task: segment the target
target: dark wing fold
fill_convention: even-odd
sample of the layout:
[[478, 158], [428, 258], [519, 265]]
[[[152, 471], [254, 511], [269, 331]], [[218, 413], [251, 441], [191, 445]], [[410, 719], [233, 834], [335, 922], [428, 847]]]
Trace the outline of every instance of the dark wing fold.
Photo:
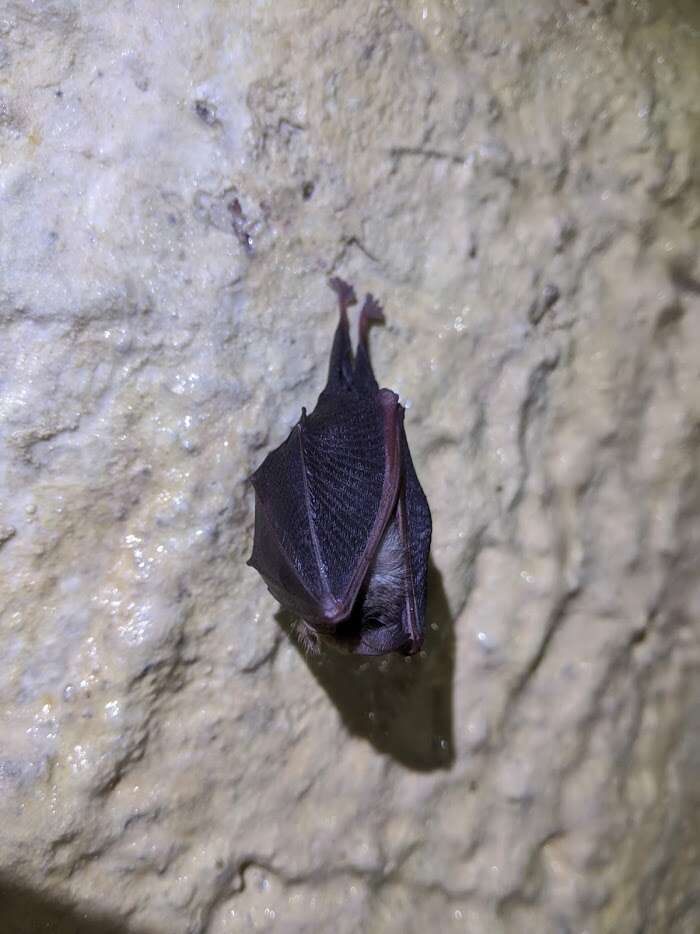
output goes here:
[[428, 502], [416, 475], [403, 425], [401, 423], [400, 436], [402, 467], [403, 475], [400, 490], [400, 510], [404, 517], [405, 533], [408, 540], [405, 549], [408, 565], [408, 598], [402, 621], [407, 640], [406, 651], [415, 652], [421, 648], [425, 634], [425, 615], [427, 592], [427, 572], [432, 530], [432, 521]]
[[405, 567], [405, 588], [403, 606], [399, 613], [384, 615], [380, 621], [364, 614], [361, 607], [347, 627], [341, 626], [335, 631], [338, 638], [347, 640], [350, 652], [363, 655], [380, 655], [396, 651], [412, 654], [419, 651], [424, 641], [428, 561], [432, 527], [431, 515], [428, 504], [415, 472], [402, 422], [403, 409], [401, 413], [400, 437], [401, 473], [396, 510], [390, 521], [396, 523]]

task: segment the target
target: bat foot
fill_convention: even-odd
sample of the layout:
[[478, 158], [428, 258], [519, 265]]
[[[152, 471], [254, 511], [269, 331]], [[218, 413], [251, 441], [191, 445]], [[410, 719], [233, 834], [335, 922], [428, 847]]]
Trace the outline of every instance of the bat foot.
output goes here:
[[294, 634], [298, 643], [307, 655], [320, 655], [320, 638], [317, 632], [303, 620], [298, 620], [294, 627]]
[[329, 280], [329, 285], [337, 295], [340, 307], [341, 315], [346, 313], [348, 307], [357, 303], [357, 299], [353, 287], [339, 277], [334, 277]]
[[359, 336], [361, 343], [366, 345], [367, 341], [369, 328], [372, 323], [385, 323], [385, 318], [382, 307], [371, 293], [367, 293], [361, 310], [359, 326]]

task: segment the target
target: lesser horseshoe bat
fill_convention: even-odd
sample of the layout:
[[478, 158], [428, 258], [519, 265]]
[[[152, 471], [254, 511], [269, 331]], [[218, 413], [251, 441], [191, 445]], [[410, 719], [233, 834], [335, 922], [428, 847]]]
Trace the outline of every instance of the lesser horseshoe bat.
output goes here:
[[268, 454], [251, 479], [255, 490], [255, 525], [253, 551], [248, 563], [260, 573], [274, 597], [298, 618], [297, 635], [308, 650], [314, 651], [329, 643], [345, 651], [368, 656], [397, 651], [412, 655], [420, 649], [424, 640], [427, 568], [432, 526], [430, 510], [413, 465], [404, 428], [404, 411], [395, 392], [378, 387], [369, 357], [368, 332], [371, 322], [384, 320], [380, 304], [368, 293], [360, 313], [358, 346], [353, 360], [347, 309], [357, 302], [353, 288], [337, 277], [329, 282], [338, 297], [339, 319], [332, 347], [327, 382], [311, 415], [303, 407], [300, 419], [282, 445]]

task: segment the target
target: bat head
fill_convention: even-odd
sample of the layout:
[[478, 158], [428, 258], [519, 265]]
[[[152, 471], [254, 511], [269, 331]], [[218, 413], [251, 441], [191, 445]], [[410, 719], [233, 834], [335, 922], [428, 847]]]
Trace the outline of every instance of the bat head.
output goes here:
[[397, 518], [393, 515], [387, 526], [367, 575], [348, 619], [332, 626], [313, 621], [301, 620], [296, 625], [295, 634], [302, 647], [310, 654], [316, 654], [326, 647], [345, 653], [376, 655], [401, 649], [406, 650], [406, 636], [401, 620], [405, 602], [406, 584], [405, 555], [401, 540]]

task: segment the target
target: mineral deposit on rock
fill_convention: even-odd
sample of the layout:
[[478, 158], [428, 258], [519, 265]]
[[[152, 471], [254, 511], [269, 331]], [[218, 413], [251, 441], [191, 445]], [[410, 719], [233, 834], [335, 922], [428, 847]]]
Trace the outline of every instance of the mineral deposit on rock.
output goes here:
[[[156, 934], [469, 932], [475, 934], [694, 934], [700, 930], [700, 588], [700, 8], [694, 0], [345, 0], [162, 3], [157, 0], [2, 0], [0, 11], [0, 925], [1, 934], [110, 932]], [[260, 578], [245, 565], [252, 542], [253, 496], [247, 478], [322, 388], [336, 311], [325, 280], [334, 273], [381, 297], [389, 322], [371, 338], [376, 369], [404, 401], [411, 449], [435, 518], [427, 642], [422, 656], [362, 662], [303, 656]]]

